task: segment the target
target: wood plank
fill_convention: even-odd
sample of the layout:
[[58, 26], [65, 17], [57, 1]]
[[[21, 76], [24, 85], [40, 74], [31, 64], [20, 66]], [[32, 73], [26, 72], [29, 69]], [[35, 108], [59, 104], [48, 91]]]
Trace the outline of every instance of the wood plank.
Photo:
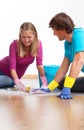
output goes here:
[[58, 98], [55, 96], [38, 96], [30, 95], [32, 96], [14, 95], [0, 95], [0, 129], [3, 130], [84, 130], [84, 98], [83, 94], [77, 95], [75, 93], [74, 98], [75, 99], [69, 100], [62, 100]]
[[21, 78], [26, 79], [37, 79], [38, 77], [38, 75], [30, 74], [26, 75], [28, 74], [25, 75]]

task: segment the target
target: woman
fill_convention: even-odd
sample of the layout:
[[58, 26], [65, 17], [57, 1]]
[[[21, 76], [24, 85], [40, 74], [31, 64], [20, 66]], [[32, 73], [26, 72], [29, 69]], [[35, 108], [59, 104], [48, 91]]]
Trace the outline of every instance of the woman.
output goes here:
[[23, 91], [25, 91], [25, 85], [21, 82], [21, 78], [24, 74], [28, 66], [34, 62], [34, 61], [36, 57], [36, 65], [39, 72], [42, 83], [42, 85], [47, 85], [47, 81], [44, 73], [44, 69], [42, 63], [42, 43], [39, 39], [38, 41], [38, 36], [37, 31], [34, 25], [30, 22], [24, 22], [20, 27], [19, 38], [18, 40], [14, 40], [10, 45], [9, 52], [9, 56], [7, 56], [1, 60], [0, 61], [0, 86], [1, 88], [6, 87], [13, 87], [15, 84], [17, 88]]

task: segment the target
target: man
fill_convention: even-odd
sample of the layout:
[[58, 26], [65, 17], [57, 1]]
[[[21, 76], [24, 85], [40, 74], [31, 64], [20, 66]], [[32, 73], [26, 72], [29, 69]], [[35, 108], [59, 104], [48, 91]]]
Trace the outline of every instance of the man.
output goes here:
[[[62, 12], [57, 14], [50, 20], [49, 27], [52, 28], [54, 35], [56, 35], [60, 41], [65, 40], [64, 43], [65, 52], [63, 60], [61, 65], [57, 73], [56, 74], [54, 79], [49, 83], [48, 88], [41, 88], [41, 91], [48, 92], [50, 92], [57, 88], [57, 87], [62, 89], [62, 91], [60, 95], [58, 97], [62, 99], [70, 99], [72, 98], [71, 93], [71, 91], [84, 91], [84, 78], [77, 78], [81, 70], [82, 71], [84, 72], [84, 29], [82, 28], [75, 28], [74, 22], [73, 21], [70, 16], [69, 16], [65, 13]], [[66, 74], [69, 68], [69, 73], [67, 77], [66, 75]], [[59, 84], [63, 81], [62, 85]]]

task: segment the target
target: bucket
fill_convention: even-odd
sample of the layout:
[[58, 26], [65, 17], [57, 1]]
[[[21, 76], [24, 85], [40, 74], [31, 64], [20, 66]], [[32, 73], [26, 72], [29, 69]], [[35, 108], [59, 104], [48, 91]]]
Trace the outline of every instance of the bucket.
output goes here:
[[[47, 78], [48, 84], [53, 80], [60, 66], [56, 65], [44, 65], [44, 69], [46, 78]], [[39, 84], [41, 88], [42, 83], [40, 78], [40, 74], [39, 77]]]

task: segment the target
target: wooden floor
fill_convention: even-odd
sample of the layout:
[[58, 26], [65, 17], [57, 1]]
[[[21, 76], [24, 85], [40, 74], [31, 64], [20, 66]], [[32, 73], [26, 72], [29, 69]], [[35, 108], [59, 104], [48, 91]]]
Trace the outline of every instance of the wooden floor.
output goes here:
[[73, 95], [74, 99], [68, 100], [61, 100], [54, 95], [55, 96], [38, 96], [32, 95], [28, 96], [20, 95], [0, 95], [0, 130], [84, 130], [84, 95], [79, 94], [75, 95], [77, 94]]

